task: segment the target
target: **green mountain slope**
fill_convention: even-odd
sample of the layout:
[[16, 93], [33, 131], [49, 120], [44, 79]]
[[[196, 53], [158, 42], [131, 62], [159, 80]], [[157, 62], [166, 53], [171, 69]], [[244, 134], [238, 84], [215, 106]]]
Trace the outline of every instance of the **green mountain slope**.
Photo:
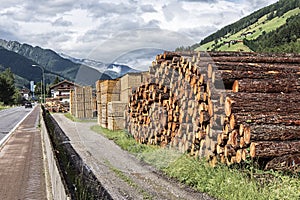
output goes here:
[[0, 48], [0, 71], [4, 71], [6, 68], [10, 68], [12, 72], [16, 75], [16, 80], [17, 86], [29, 85], [29, 81], [33, 80], [33, 81], [37, 82], [41, 81], [42, 77], [42, 74], [40, 69], [31, 65], [36, 64], [38, 64], [14, 52], [9, 51], [1, 47]]
[[190, 48], [194, 50], [221, 51], [246, 51], [269, 52], [300, 52], [299, 41], [300, 36], [299, 31], [300, 0], [281, 0], [276, 3], [261, 9], [249, 15], [230, 25], [226, 26], [218, 31], [205, 38], [199, 43], [191, 46]]
[[40, 79], [40, 72], [41, 70], [37, 67], [33, 67], [30, 65], [34, 64], [39, 65], [44, 68], [45, 72], [45, 79], [46, 83], [50, 83], [57, 76], [73, 81], [75, 81], [80, 84], [89, 85], [93, 85], [95, 81], [93, 80], [104, 79], [111, 79], [111, 77], [104, 73], [102, 73], [95, 69], [87, 66], [75, 63], [58, 55], [57, 53], [49, 49], [43, 49], [39, 47], [33, 47], [27, 44], [22, 44], [16, 41], [6, 41], [0, 39], [0, 47], [2, 47], [2, 51], [0, 51], [0, 62], [5, 68], [10, 67], [13, 73], [19, 76], [28, 80], [32, 80], [36, 81], [38, 75]]

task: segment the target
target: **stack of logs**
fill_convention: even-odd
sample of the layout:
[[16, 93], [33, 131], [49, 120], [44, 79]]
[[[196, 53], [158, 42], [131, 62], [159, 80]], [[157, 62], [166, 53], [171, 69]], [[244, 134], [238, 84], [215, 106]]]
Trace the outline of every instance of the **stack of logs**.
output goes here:
[[65, 103], [61, 102], [59, 98], [46, 98], [45, 109], [51, 112], [60, 112], [65, 113], [69, 111], [69, 103]]
[[213, 82], [218, 82], [214, 80], [222, 80], [225, 84], [232, 84], [232, 90], [226, 93], [226, 97], [224, 100], [224, 108], [225, 116], [222, 134], [218, 134], [218, 144], [216, 148], [217, 154], [221, 161], [229, 164], [237, 162], [238, 163], [251, 157], [256, 158], [268, 169], [294, 170], [299, 167], [300, 163], [300, 98], [299, 94], [300, 90], [300, 57], [295, 55], [292, 57], [279, 55], [275, 56], [257, 55], [254, 57], [248, 56], [235, 60], [231, 57], [220, 59], [210, 70]]
[[179, 53], [165, 52], [164, 54], [158, 55], [149, 70], [150, 74], [149, 80], [136, 89], [130, 99], [125, 117], [128, 131], [141, 143], [161, 145], [179, 149], [182, 152], [186, 152], [197, 157], [207, 157], [213, 165], [218, 161], [229, 164], [237, 163], [254, 157], [264, 161], [266, 168], [281, 169], [293, 169], [300, 165], [300, 95], [300, 55], [275, 55], [235, 52], [216, 52], [212, 53], [198, 52], [183, 52]]

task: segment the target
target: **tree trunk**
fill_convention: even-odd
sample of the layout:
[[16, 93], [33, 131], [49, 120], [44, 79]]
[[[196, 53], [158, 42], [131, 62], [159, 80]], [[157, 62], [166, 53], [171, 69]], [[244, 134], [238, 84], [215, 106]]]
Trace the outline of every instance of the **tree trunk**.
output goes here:
[[278, 64], [270, 63], [248, 63], [238, 62], [240, 63], [233, 62], [229, 62], [222, 61], [218, 62], [215, 62], [213, 66], [213, 70], [216, 71], [230, 70], [243, 71], [262, 72], [272, 71], [282, 73], [298, 73], [298, 75], [300, 71], [300, 67], [299, 64], [288, 64], [276, 63]]
[[283, 63], [294, 64], [292, 63], [299, 64], [300, 62], [300, 57], [272, 57], [254, 56], [240, 56], [236, 57], [230, 56], [232, 57], [213, 57], [212, 59], [216, 62], [220, 61], [222, 62], [226, 61], [228, 62], [247, 63]]
[[280, 112], [291, 113], [300, 113], [300, 95], [294, 93], [288, 94], [266, 93], [233, 93], [227, 95], [225, 103], [225, 107], [226, 115], [228, 116], [232, 113], [236, 113], [255, 112], [253, 111], [260, 112], [275, 112], [282, 113]]
[[282, 142], [268, 141], [260, 141], [256, 142], [252, 142], [250, 146], [250, 153], [251, 157], [258, 157], [263, 158], [276, 157], [285, 155], [289, 154], [293, 154], [300, 153], [300, 141], [286, 141]]
[[265, 170], [269, 170], [271, 169], [285, 171], [300, 172], [300, 154], [294, 154], [292, 155], [288, 154], [290, 155], [286, 155], [278, 157], [277, 157], [268, 162], [265, 168]]
[[294, 126], [274, 125], [249, 125], [250, 130], [248, 134], [247, 131], [244, 131], [244, 137], [246, 141], [245, 142], [247, 143], [255, 141], [279, 141], [296, 140], [300, 140], [300, 126]]
[[300, 117], [299, 113], [286, 113], [266, 112], [250, 112], [248, 113], [235, 113], [230, 116], [230, 120], [231, 128], [234, 127], [238, 126], [240, 124], [259, 125], [263, 124], [264, 125], [287, 125], [285, 126], [294, 125], [300, 126]]
[[232, 91], [235, 92], [240, 92], [257, 93], [255, 92], [262, 93], [283, 93], [300, 92], [300, 79], [272, 79], [268, 80], [252, 79], [243, 79], [241, 80], [236, 80], [233, 85]]
[[220, 88], [231, 89], [233, 85], [235, 80], [246, 79], [255, 79], [266, 80], [287, 79], [296, 79], [300, 78], [300, 74], [292, 73], [290, 71], [286, 72], [278, 71], [244, 71], [230, 70], [226, 70], [222, 71], [218, 70], [219, 71], [214, 71], [212, 75], [212, 81], [214, 84], [216, 88]]

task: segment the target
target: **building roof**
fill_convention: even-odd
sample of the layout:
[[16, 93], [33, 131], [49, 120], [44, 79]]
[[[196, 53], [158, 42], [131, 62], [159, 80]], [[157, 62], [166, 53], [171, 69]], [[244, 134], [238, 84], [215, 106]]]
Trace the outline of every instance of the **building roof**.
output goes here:
[[60, 82], [51, 86], [50, 85], [50, 89], [52, 89], [62, 84], [66, 84], [65, 83], [72, 85], [71, 86], [79, 87], [79, 85], [73, 82], [66, 80], [64, 80]]
[[20, 92], [25, 94], [26, 92], [27, 94], [31, 92], [30, 91], [28, 88], [24, 87], [21, 89], [20, 88]]

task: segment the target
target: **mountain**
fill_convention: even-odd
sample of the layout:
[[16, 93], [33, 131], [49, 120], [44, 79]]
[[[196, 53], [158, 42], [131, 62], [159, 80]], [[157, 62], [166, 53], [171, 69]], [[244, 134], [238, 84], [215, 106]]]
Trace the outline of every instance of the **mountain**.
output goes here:
[[135, 70], [124, 64], [110, 63], [104, 63], [100, 61], [96, 61], [91, 59], [82, 59], [74, 58], [65, 54], [61, 53], [60, 56], [73, 62], [79, 64], [83, 65], [88, 66], [108, 75], [112, 78], [114, 79], [122, 76], [130, 72], [139, 72], [139, 70]]
[[41, 81], [42, 77], [42, 73], [40, 69], [31, 65], [33, 65], [38, 64], [28, 59], [27, 58], [16, 53], [5, 49], [2, 47], [0, 47], [0, 71], [4, 71], [6, 68], [10, 68], [12, 72], [16, 75], [16, 85], [18, 86], [29, 85], [29, 81], [32, 80], [36, 82], [37, 82]]
[[[14, 58], [13, 57], [16, 56], [20, 59], [19, 55], [31, 61], [30, 65], [35, 64], [40, 66], [44, 68], [45, 72], [45, 77], [46, 83], [50, 83], [50, 80], [57, 75], [69, 80], [74, 81], [79, 84], [88, 85], [93, 85], [97, 79], [111, 79], [110, 76], [86, 65], [75, 63], [68, 59], [63, 58], [53, 51], [49, 49], [43, 49], [37, 46], [36, 47], [26, 44], [22, 44], [16, 41], [8, 41], [0, 39], [0, 47], [16, 54], [10, 54], [12, 57], [9, 61], [13, 62]], [[22, 69], [26, 75], [17, 73], [16, 74], [22, 77], [31, 77], [26, 73], [32, 73], [32, 69], [28, 69], [29, 65], [24, 65], [23, 66], [21, 61], [20, 61], [19, 65], [22, 65]], [[2, 62], [6, 62], [4, 66], [7, 67], [12, 67], [12, 64], [5, 61], [5, 55], [3, 55], [0, 63]], [[7, 54], [7, 51], [2, 51], [2, 53]]]
[[[267, 52], [287, 52], [300, 53], [300, 0], [281, 0], [280, 1], [256, 11], [240, 20], [221, 29], [205, 38], [199, 43], [195, 44], [187, 48], [194, 50], [221, 51], [244, 51]], [[177, 50], [182, 50], [182, 48], [178, 48]]]

